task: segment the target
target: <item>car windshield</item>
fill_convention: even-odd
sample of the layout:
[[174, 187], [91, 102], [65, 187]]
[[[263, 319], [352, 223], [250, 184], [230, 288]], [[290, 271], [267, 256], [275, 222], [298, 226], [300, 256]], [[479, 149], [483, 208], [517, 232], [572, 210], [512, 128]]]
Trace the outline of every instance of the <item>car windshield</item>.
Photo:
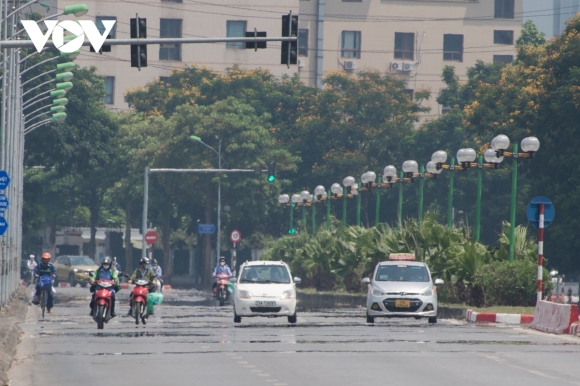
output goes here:
[[430, 282], [429, 274], [425, 266], [400, 264], [398, 265], [388, 265], [380, 266], [377, 272], [375, 280], [378, 281], [386, 281], [409, 282]]
[[261, 265], [257, 266], [245, 266], [240, 277], [240, 282], [251, 283], [290, 283], [290, 276], [286, 267], [279, 265]]
[[70, 262], [72, 266], [92, 266], [96, 265], [93, 260], [86, 256], [81, 256], [79, 257], [72, 257], [70, 258]]

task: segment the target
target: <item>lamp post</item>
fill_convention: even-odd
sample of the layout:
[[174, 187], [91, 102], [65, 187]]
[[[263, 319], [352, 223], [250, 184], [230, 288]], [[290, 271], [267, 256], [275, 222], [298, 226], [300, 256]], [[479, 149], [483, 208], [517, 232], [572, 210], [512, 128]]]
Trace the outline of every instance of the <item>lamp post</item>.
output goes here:
[[521, 142], [521, 147], [524, 153], [518, 153], [518, 144], [514, 143], [512, 147], [512, 152], [505, 151], [509, 148], [510, 140], [506, 135], [501, 134], [493, 138], [491, 142], [492, 149], [496, 151], [496, 157], [502, 157], [504, 156], [513, 158], [512, 167], [512, 179], [511, 200], [510, 223], [510, 236], [509, 261], [513, 263], [514, 259], [515, 225], [516, 207], [517, 179], [517, 162], [518, 158], [532, 158], [539, 149], [540, 143], [536, 137], [526, 137]]
[[[220, 260], [219, 259], [221, 252], [221, 180], [218, 174], [218, 187], [217, 210], [217, 224], [216, 239], [217, 237], [216, 246], [216, 259]], [[192, 135], [190, 138], [191, 140], [196, 141], [202, 144], [211, 150], [218, 155], [218, 169], [222, 169], [222, 159], [224, 165], [228, 163], [221, 157], [221, 139], [219, 140], [218, 145], [218, 149], [217, 151], [212, 147], [202, 141], [200, 137]]]
[[[330, 198], [335, 200], [341, 198], [343, 195], [343, 189], [339, 183], [335, 183], [331, 185], [330, 191], [331, 195]], [[327, 222], [327, 227], [329, 227], [329, 222], [330, 218], [329, 214], [330, 210], [330, 202], [329, 200], [327, 211], [328, 215]], [[345, 221], [344, 214], [343, 215], [343, 221]], [[344, 228], [344, 223], [342, 223], [342, 227]]]
[[293, 227], [293, 212], [294, 204], [290, 204], [290, 198], [288, 194], [283, 194], [279, 196], [278, 200], [281, 205], [290, 207], [290, 222], [289, 227], [288, 234], [294, 234], [292, 233]]
[[327, 209], [326, 217], [326, 221], [327, 229], [331, 228], [330, 227], [330, 202], [328, 199], [329, 195], [325, 189], [323, 185], [318, 185], [314, 190], [314, 195], [312, 199], [312, 233], [314, 234], [316, 229], [315, 216], [315, 208], [317, 203], [325, 202]]
[[290, 230], [291, 234], [295, 234], [295, 229], [293, 226], [293, 214], [294, 208], [300, 205], [301, 203], [301, 196], [298, 194], [293, 194], [291, 198], [292, 203], [291, 207], [290, 220]]
[[311, 204], [312, 196], [308, 191], [305, 190], [300, 193], [300, 197], [302, 202], [302, 225], [304, 229], [304, 234], [307, 234], [306, 211], [306, 207], [310, 202]]
[[346, 199], [349, 198], [354, 197], [348, 192], [352, 192], [352, 188], [355, 184], [355, 180], [353, 176], [349, 176], [343, 179], [344, 192], [343, 195], [344, 199], [343, 204], [343, 212], [342, 225], [343, 231], [346, 227], [346, 216], [347, 204]]
[[[361, 175], [361, 184], [360, 191], [367, 191], [371, 192], [373, 187], [380, 187], [381, 183], [380, 176], [377, 184], [377, 177], [375, 172], [371, 171], [367, 171]], [[375, 226], [378, 225], [379, 221], [380, 197], [380, 190], [376, 188], [376, 194], [375, 217]]]

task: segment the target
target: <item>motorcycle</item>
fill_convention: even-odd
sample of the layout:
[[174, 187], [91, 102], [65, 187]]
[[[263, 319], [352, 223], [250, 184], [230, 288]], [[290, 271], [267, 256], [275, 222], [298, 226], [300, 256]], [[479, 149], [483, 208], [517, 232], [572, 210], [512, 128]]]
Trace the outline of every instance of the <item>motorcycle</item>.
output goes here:
[[97, 329], [104, 329], [104, 323], [107, 323], [112, 317], [111, 313], [112, 299], [112, 291], [114, 288], [114, 283], [109, 280], [97, 280], [95, 284], [95, 298], [93, 306], [94, 308], [94, 314], [93, 319], [97, 324]]
[[217, 296], [216, 296], [219, 301], [220, 306], [223, 306], [227, 300], [228, 300], [230, 295], [229, 286], [229, 275], [224, 273], [217, 275]]
[[158, 288], [157, 292], [162, 293], [163, 291], [163, 281], [162, 276], [157, 276], [157, 288]]
[[134, 281], [135, 286], [131, 294], [132, 300], [132, 315], [135, 319], [136, 326], [139, 324], [139, 318], [144, 326], [146, 324], [146, 320], [149, 316], [148, 307], [149, 281], [141, 279], [137, 279], [139, 280]]

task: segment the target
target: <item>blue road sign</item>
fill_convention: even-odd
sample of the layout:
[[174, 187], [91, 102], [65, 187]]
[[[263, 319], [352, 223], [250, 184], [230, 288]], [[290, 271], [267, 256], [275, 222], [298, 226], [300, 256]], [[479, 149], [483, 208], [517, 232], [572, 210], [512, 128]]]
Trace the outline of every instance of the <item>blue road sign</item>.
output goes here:
[[0, 236], [4, 235], [8, 227], [8, 224], [4, 217], [0, 217]]
[[526, 214], [529, 221], [537, 228], [539, 227], [539, 204], [542, 203], [544, 204], [544, 228], [548, 227], [554, 219], [555, 215], [555, 207], [551, 201], [546, 197], [542, 196], [538, 196], [531, 200], [527, 208]]
[[7, 209], [9, 204], [7, 197], [4, 194], [0, 194], [0, 213], [4, 213]]
[[216, 228], [214, 224], [199, 224], [199, 233], [202, 234], [211, 234], [215, 233]]
[[10, 181], [10, 179], [6, 171], [2, 170], [0, 170], [0, 190], [6, 190], [7, 187]]

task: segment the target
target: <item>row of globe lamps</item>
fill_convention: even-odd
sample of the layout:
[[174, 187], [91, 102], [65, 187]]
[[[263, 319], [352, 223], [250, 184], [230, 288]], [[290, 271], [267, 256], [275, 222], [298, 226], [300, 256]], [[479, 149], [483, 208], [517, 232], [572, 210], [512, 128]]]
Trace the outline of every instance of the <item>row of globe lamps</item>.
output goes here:
[[[398, 176], [396, 166], [389, 165], [384, 168], [382, 177], [377, 178], [376, 173], [372, 171], [367, 171], [361, 175], [361, 180], [358, 184], [353, 176], [344, 177], [342, 186], [338, 183], [334, 183], [328, 192], [320, 185], [316, 187], [313, 194], [305, 190], [298, 194], [291, 195], [283, 194], [278, 199], [280, 204], [293, 207], [302, 207], [302, 226], [306, 231], [306, 207], [312, 207], [312, 232], [316, 230], [315, 213], [317, 203], [326, 203], [327, 212], [326, 221], [327, 228], [330, 228], [330, 199], [343, 199], [343, 210], [342, 227], [346, 227], [346, 216], [347, 198], [357, 198], [357, 220], [356, 225], [360, 227], [360, 207], [361, 199], [358, 191], [370, 191], [374, 188], [392, 188], [396, 182], [414, 182], [415, 178], [420, 178], [419, 205], [419, 224], [422, 220], [423, 210], [423, 190], [424, 178], [436, 178], [444, 170], [453, 171], [457, 170], [464, 171], [474, 168], [478, 168], [475, 239], [479, 242], [480, 232], [482, 175], [483, 168], [498, 169], [505, 157], [513, 157], [511, 210], [510, 217], [510, 261], [513, 261], [513, 248], [515, 232], [515, 220], [517, 177], [517, 158], [532, 158], [540, 148], [540, 141], [535, 137], [526, 137], [521, 142], [522, 153], [518, 153], [518, 143], [513, 143], [512, 152], [508, 151], [510, 141], [508, 137], [502, 134], [494, 137], [491, 143], [491, 147], [479, 156], [473, 148], [459, 148], [455, 158], [451, 157], [450, 162], [446, 164], [448, 156], [446, 152], [442, 150], [436, 151], [426, 165], [419, 166], [415, 160], [408, 160], [403, 163], [401, 171]], [[454, 173], [451, 173], [449, 183], [447, 226], [451, 228], [452, 216], [453, 185]], [[400, 224], [402, 219], [403, 185], [399, 184], [398, 220]], [[379, 224], [380, 194], [380, 189], [374, 189], [377, 193], [376, 201], [375, 224]], [[294, 234], [293, 219], [293, 211], [291, 209], [289, 233]], [[458, 165], [454, 164], [457, 158]]]

